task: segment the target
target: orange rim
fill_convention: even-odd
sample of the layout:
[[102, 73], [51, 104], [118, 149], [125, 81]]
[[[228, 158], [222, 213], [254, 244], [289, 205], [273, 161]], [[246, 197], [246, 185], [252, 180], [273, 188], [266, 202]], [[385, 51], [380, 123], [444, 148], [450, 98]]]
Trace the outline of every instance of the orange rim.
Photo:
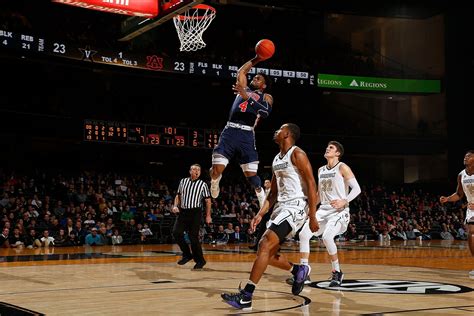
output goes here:
[[[200, 20], [205, 18], [209, 15], [195, 16], [186, 16], [179, 14], [175, 17], [182, 21], [189, 19]], [[199, 4], [193, 7], [191, 8], [193, 9], [211, 10], [211, 14], [215, 14], [216, 12], [215, 8], [205, 4]]]

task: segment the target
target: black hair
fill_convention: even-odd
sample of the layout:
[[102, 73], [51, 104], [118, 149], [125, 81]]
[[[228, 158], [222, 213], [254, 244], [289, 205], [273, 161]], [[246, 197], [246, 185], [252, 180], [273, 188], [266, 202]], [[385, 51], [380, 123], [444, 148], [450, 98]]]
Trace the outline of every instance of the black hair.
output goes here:
[[336, 150], [340, 153], [339, 158], [341, 158], [343, 156], [344, 152], [344, 148], [342, 144], [340, 142], [336, 141], [330, 141], [329, 140], [328, 145], [333, 145], [338, 149]]
[[295, 142], [299, 139], [301, 134], [300, 131], [300, 127], [297, 125], [293, 123], [287, 123], [287, 126], [295, 141]]
[[270, 91], [272, 86], [272, 78], [271, 80], [270, 76], [263, 72], [259, 72], [258, 74], [262, 76], [264, 78], [266, 87], [264, 90], [266, 92]]

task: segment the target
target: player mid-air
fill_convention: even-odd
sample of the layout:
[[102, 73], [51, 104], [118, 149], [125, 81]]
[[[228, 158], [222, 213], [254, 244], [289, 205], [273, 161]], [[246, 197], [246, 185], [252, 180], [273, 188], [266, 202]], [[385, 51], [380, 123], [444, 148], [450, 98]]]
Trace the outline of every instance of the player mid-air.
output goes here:
[[271, 80], [265, 73], [259, 73], [254, 76], [250, 83], [250, 88], [247, 84], [247, 75], [254, 65], [273, 56], [274, 48], [273, 43], [268, 40], [261, 40], [256, 47], [256, 56], [241, 66], [237, 73], [237, 78], [236, 82], [233, 86], [233, 90], [236, 96], [231, 108], [228, 121], [220, 136], [219, 143], [215, 148], [212, 155], [212, 167], [210, 171], [211, 181], [210, 191], [213, 198], [218, 198], [220, 190], [219, 184], [224, 170], [231, 159], [236, 158], [240, 165], [246, 178], [255, 190], [259, 203], [261, 208], [265, 199], [265, 192], [261, 185], [261, 179], [257, 174], [259, 161], [255, 143], [255, 136], [254, 129], [260, 119], [265, 118], [271, 113], [273, 102], [272, 96], [264, 91], [269, 89], [271, 84]]

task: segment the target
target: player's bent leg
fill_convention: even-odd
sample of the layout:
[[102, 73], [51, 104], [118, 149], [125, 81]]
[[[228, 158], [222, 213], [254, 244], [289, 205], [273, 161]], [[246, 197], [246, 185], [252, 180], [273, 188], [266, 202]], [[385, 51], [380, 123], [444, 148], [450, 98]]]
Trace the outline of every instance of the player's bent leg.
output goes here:
[[255, 191], [257, 198], [260, 207], [262, 207], [266, 198], [265, 192], [261, 185], [261, 180], [259, 176], [257, 175], [258, 167], [258, 161], [242, 164], [240, 165], [242, 170], [248, 181], [251, 185], [252, 187]]
[[288, 260], [283, 254], [276, 254], [270, 258], [269, 265], [279, 268], [283, 270], [289, 271], [292, 267], [292, 265]]
[[277, 252], [279, 248], [280, 241], [277, 235], [274, 231], [268, 230], [263, 235], [258, 247], [257, 256], [252, 267], [249, 279], [256, 284], [259, 282], [269, 263], [271, 259]]
[[212, 159], [212, 167], [210, 170], [211, 183], [210, 188], [212, 198], [216, 198], [219, 196], [220, 190], [219, 183], [222, 177], [222, 174], [227, 165], [229, 161], [226, 157], [220, 154], [213, 154]]
[[[300, 260], [300, 264], [303, 265], [308, 265], [309, 267], [308, 257], [309, 259], [310, 249], [310, 239], [312, 238], [313, 234], [310, 229], [309, 226], [309, 221], [306, 221], [306, 222], [303, 227], [299, 234], [299, 242]], [[286, 280], [286, 284], [293, 285], [295, 278], [296, 277], [291, 277]], [[304, 282], [305, 285], [311, 284], [309, 273]]]
[[[472, 255], [474, 256], [474, 219], [472, 218], [470, 218], [470, 220], [467, 225], [468, 225], [468, 243], [471, 254]], [[474, 279], [474, 270], [473, 270], [469, 272], [469, 277], [472, 279]]]
[[279, 238], [273, 231], [267, 230], [265, 234], [262, 237], [259, 248], [257, 253], [257, 257], [254, 262], [248, 283], [244, 289], [239, 288], [238, 293], [222, 293], [221, 296], [226, 303], [236, 308], [246, 311], [252, 309], [252, 302], [253, 290], [255, 289], [255, 285], [258, 283], [267, 267], [271, 257], [275, 256], [279, 247]]

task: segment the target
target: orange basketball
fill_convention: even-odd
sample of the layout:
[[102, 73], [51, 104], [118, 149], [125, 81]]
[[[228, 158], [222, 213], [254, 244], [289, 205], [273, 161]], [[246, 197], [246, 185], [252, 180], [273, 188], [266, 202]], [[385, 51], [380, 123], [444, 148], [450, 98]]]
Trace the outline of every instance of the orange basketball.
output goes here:
[[259, 57], [263, 59], [267, 59], [272, 57], [275, 51], [275, 46], [273, 42], [271, 40], [267, 39], [262, 39], [256, 44], [255, 49], [256, 53]]

